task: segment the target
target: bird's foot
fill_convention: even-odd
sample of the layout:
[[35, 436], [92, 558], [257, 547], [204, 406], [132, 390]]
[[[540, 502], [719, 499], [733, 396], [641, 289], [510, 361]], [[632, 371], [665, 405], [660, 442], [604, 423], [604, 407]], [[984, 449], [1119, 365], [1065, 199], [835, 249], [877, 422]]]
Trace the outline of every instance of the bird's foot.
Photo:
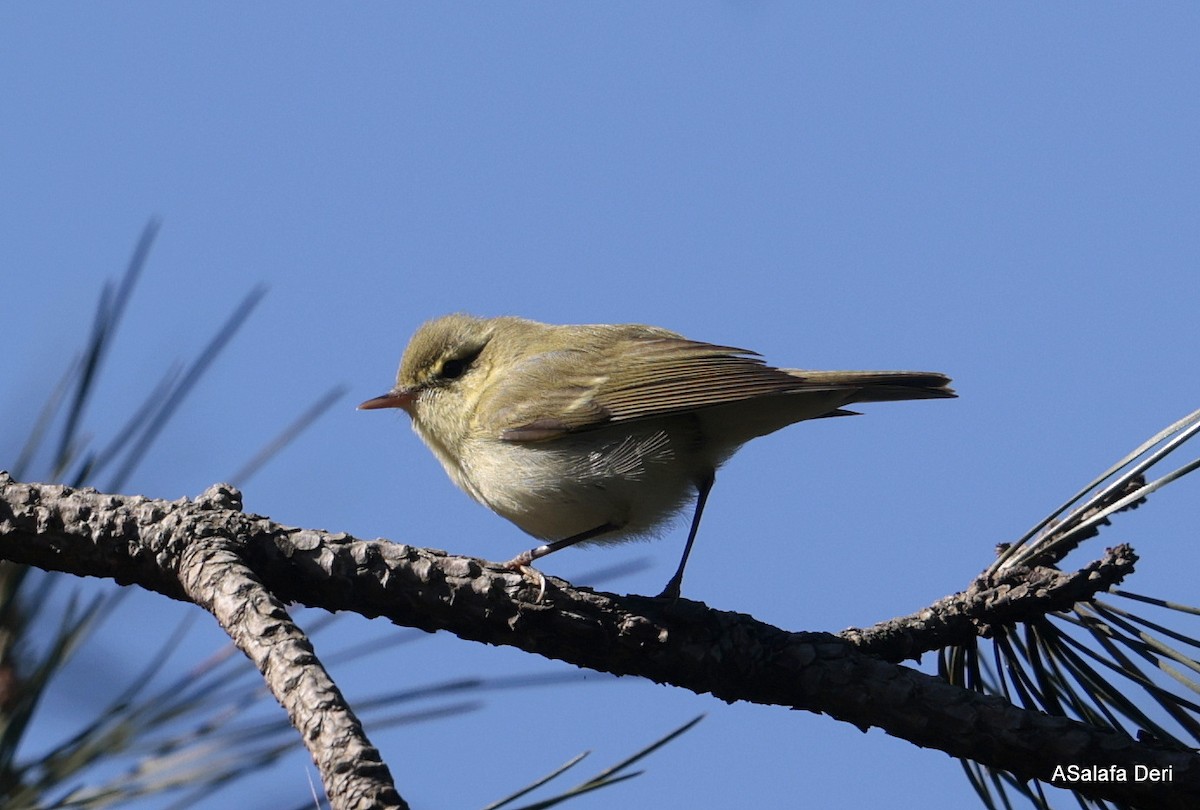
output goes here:
[[534, 603], [540, 603], [544, 598], [547, 585], [545, 575], [530, 565], [533, 559], [533, 553], [528, 551], [520, 554], [504, 564], [505, 568], [519, 572], [531, 584], [537, 586], [538, 590]]

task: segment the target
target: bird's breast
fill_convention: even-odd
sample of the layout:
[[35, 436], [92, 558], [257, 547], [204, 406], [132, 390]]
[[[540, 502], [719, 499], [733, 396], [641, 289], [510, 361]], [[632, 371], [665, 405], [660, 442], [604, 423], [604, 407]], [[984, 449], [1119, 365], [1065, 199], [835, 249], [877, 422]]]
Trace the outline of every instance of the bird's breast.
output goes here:
[[608, 524], [621, 528], [597, 538], [599, 542], [625, 540], [654, 533], [689, 501], [695, 491], [695, 482], [705, 475], [703, 456], [697, 452], [695, 432], [689, 427], [666, 422], [632, 427], [627, 425], [577, 433], [557, 439], [537, 442], [509, 442], [493, 439], [473, 439], [464, 444], [458, 471], [446, 469], [461, 487], [482, 503], [540, 540], [562, 539]]

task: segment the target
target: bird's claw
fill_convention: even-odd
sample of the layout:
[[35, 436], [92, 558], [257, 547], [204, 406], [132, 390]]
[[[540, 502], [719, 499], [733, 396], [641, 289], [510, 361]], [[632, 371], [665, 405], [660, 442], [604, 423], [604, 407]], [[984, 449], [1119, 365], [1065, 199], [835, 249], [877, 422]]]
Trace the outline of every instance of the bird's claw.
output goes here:
[[530, 583], [537, 586], [538, 590], [534, 603], [540, 603], [545, 596], [547, 585], [546, 578], [544, 574], [531, 566], [532, 556], [526, 551], [504, 564], [506, 568], [519, 572]]

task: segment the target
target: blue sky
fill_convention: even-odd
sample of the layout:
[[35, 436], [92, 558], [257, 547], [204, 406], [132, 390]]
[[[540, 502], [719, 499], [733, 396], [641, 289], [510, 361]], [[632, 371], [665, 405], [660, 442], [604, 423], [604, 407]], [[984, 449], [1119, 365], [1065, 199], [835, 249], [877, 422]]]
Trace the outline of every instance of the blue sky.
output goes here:
[[[163, 498], [191, 495], [224, 478], [330, 385], [347, 384], [348, 397], [245, 488], [246, 508], [281, 521], [507, 560], [530, 540], [455, 489], [400, 414], [355, 412], [354, 403], [388, 389], [406, 339], [423, 320], [454, 310], [564, 322], [643, 322], [758, 351], [779, 365], [819, 368], [925, 368], [953, 375], [960, 400], [869, 405], [865, 417], [800, 425], [747, 447], [718, 476], [684, 594], [794, 630], [837, 630], [909, 612], [963, 587], [988, 563], [994, 543], [1014, 538], [1140, 440], [1200, 405], [1195, 371], [1200, 229], [1200, 10], [1194, 4], [630, 4], [129, 4], [5, 4], [0, 11], [0, 267], [9, 358], [0, 388], [0, 453], [9, 458], [67, 357], [84, 338], [101, 281], [120, 272], [145, 221], [156, 214], [164, 223], [89, 421], [97, 433], [140, 401], [170, 361], [191, 355], [253, 284], [268, 284], [269, 295], [126, 489]], [[954, 760], [808, 714], [720, 702], [645, 682], [596, 678], [582, 685], [492, 696], [482, 712], [372, 735], [414, 807], [480, 807], [586, 748], [604, 765], [703, 711], [708, 720], [649, 761], [647, 775], [571, 806], [791, 806], [960, 808], [974, 799]], [[1195, 602], [1195, 483], [1183, 480], [1105, 532], [1100, 542], [1132, 541], [1144, 557], [1133, 589]], [[557, 664], [438, 635], [335, 674], [353, 696], [460, 676], [563, 671]], [[657, 592], [675, 567], [683, 527], [658, 543], [565, 552], [546, 561], [545, 571], [572, 579], [607, 565], [645, 557], [648, 570], [605, 586], [621, 592]], [[120, 638], [157, 639], [188, 607], [138, 594], [123, 613]], [[306, 756], [301, 752], [253, 786], [261, 808], [307, 792]], [[351, 617], [330, 647], [397, 631]], [[220, 643], [220, 633], [199, 621], [190, 645], [196, 659]], [[141, 661], [104, 661], [114, 672], [136, 672]], [[466, 775], [446, 794], [446, 768]], [[47, 728], [70, 722], [47, 707]]]

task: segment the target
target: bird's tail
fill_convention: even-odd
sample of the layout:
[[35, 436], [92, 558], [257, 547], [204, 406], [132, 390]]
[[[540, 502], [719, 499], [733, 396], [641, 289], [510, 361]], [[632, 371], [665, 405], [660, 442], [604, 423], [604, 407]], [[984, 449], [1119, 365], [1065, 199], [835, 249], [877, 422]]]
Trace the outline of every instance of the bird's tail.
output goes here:
[[785, 369], [786, 373], [810, 383], [816, 388], [825, 387], [832, 389], [856, 389], [849, 402], [863, 402], [909, 400], [933, 398], [952, 398], [957, 395], [949, 386], [951, 379], [941, 373], [913, 371], [814, 371], [799, 369]]

